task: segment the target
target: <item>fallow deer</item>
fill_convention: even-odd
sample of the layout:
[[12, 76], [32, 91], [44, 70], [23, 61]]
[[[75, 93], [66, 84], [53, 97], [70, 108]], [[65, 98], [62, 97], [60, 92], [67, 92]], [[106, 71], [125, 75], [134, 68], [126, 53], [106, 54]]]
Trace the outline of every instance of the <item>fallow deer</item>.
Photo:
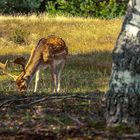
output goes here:
[[60, 88], [60, 80], [61, 72], [64, 67], [68, 53], [68, 49], [63, 39], [57, 36], [53, 35], [40, 39], [37, 45], [32, 51], [29, 59], [26, 65], [25, 64], [25, 60], [20, 58], [16, 59], [14, 62], [14, 63], [22, 65], [23, 70], [19, 76], [16, 76], [11, 74], [7, 72], [6, 68], [6, 64], [0, 63], [0, 67], [4, 72], [4, 73], [9, 75], [9, 76], [13, 77], [16, 83], [17, 87], [19, 91], [25, 91], [28, 87], [34, 76], [36, 73], [35, 85], [34, 92], [38, 91], [37, 90], [38, 83], [39, 79], [39, 72], [40, 68], [45, 68], [49, 67], [51, 70], [52, 77], [54, 84], [54, 92], [59, 92]]

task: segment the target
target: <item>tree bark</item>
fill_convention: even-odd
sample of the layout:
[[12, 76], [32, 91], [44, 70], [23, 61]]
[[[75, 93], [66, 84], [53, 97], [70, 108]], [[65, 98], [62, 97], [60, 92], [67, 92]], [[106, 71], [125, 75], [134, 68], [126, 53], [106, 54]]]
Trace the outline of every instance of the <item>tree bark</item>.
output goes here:
[[128, 6], [128, 7], [124, 21], [122, 27], [122, 29], [116, 43], [116, 45], [113, 51], [113, 57], [112, 72], [110, 81], [109, 86], [109, 90], [106, 96], [106, 117], [107, 125], [110, 126], [116, 126], [124, 123], [130, 125], [134, 125], [139, 123], [140, 121], [140, 0], [130, 0]]

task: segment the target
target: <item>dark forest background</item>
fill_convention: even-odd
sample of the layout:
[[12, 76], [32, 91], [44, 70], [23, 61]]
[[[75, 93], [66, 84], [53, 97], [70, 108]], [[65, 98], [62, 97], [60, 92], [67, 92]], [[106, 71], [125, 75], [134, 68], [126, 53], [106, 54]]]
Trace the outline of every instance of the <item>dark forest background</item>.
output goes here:
[[57, 15], [55, 14], [62, 15], [68, 15], [77, 16], [90, 17], [109, 18], [113, 18], [123, 16], [126, 10], [128, 0], [0, 0], [0, 13], [3, 14], [14, 14], [12, 15], [21, 14], [31, 14], [33, 13], [38, 14], [43, 13], [51, 15]]

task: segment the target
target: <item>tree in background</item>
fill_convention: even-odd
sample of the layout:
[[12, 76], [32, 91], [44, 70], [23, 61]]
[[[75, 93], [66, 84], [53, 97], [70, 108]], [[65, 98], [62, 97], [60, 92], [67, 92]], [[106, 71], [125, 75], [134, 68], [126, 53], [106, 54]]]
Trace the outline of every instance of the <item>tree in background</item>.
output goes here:
[[61, 14], [77, 16], [92, 17], [110, 18], [114, 18], [119, 16], [123, 16], [126, 8], [126, 2], [127, 4], [128, 0], [120, 0], [122, 1], [114, 0], [0, 0], [0, 13], [7, 14], [14, 14], [21, 13], [19, 14], [38, 13], [46, 13], [55, 15], [56, 14]]
[[46, 10], [46, 0], [40, 0], [39, 12], [42, 13], [44, 13]]
[[127, 11], [127, 13], [124, 20], [121, 32], [119, 36], [115, 47], [113, 51], [113, 62], [112, 73], [110, 83], [110, 88], [108, 93], [107, 94], [107, 103], [106, 118], [108, 126], [116, 126], [116, 125], [125, 123], [126, 124], [136, 124], [140, 122], [140, 0], [130, 0]]
[[40, 0], [1, 0], [0, 3], [0, 12], [6, 14], [14, 14], [18, 13], [22, 14], [26, 14], [38, 11], [40, 4]]

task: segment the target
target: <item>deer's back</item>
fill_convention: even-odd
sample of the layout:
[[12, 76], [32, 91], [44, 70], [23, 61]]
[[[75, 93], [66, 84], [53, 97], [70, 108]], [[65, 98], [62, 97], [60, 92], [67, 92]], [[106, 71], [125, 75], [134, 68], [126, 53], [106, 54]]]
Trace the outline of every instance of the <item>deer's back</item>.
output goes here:
[[65, 58], [68, 53], [68, 49], [63, 39], [57, 36], [53, 35], [49, 36], [47, 36], [49, 37], [45, 39], [45, 38], [42, 39], [42, 43], [44, 47], [42, 48], [44, 48], [43, 53], [43, 60], [46, 61], [52, 61], [52, 59]]

